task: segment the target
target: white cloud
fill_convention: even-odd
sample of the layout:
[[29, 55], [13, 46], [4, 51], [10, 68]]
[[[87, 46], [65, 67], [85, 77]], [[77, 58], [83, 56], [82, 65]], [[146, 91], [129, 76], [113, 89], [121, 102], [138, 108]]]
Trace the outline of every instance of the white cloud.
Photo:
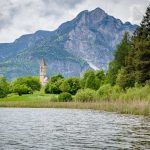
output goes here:
[[91, 10], [97, 8], [95, 7], [99, 7], [103, 9], [109, 14], [115, 17], [120, 19], [124, 22], [129, 21], [135, 24], [139, 24], [141, 20], [146, 8], [150, 2], [150, 0], [0, 0], [0, 43], [5, 42], [11, 42], [23, 34], [32, 33], [38, 30], [53, 30], [57, 28], [60, 24], [66, 21], [73, 19], [80, 11], [87, 10]]

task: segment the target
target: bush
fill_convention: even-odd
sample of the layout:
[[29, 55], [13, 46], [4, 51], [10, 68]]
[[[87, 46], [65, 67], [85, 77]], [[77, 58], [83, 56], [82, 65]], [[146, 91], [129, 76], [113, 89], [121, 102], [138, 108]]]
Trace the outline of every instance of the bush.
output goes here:
[[41, 85], [38, 77], [26, 77], [26, 82], [24, 83], [34, 91], [40, 91], [41, 87]]
[[126, 92], [125, 92], [121, 94], [120, 95], [119, 99], [122, 100], [128, 100], [126, 101], [131, 100], [149, 100], [150, 102], [150, 86], [148, 85], [143, 86], [145, 87], [136, 87], [127, 89]]
[[25, 86], [29, 88], [33, 90], [31, 91], [40, 91], [41, 87], [41, 85], [38, 77], [32, 77], [28, 76], [30, 77], [20, 77], [15, 80], [12, 84], [12, 88], [14, 86], [15, 87], [16, 86], [23, 85], [24, 88], [24, 85], [27, 85]]
[[101, 69], [101, 70], [96, 71], [96, 75], [95, 73], [96, 77], [100, 80], [99, 81], [101, 87], [104, 83], [106, 79], [106, 76], [104, 70]]
[[116, 85], [112, 87], [111, 96], [109, 99], [114, 100], [119, 100], [120, 95], [124, 92], [125, 92], [120, 86]]
[[53, 83], [57, 82], [59, 80], [65, 79], [64, 78], [61, 74], [57, 74], [57, 75], [51, 77], [50, 81]]
[[70, 87], [69, 92], [70, 94], [75, 95], [80, 88], [80, 79], [77, 77], [71, 77], [66, 80], [68, 83]]
[[62, 75], [58, 74], [58, 75], [51, 77], [50, 81], [46, 84], [45, 89], [45, 93], [49, 94], [47, 93], [52, 94], [59, 94], [63, 91], [60, 90], [60, 85], [63, 83], [64, 79], [63, 80], [64, 77]]
[[7, 93], [4, 89], [0, 88], [0, 98], [3, 98], [7, 96]]
[[49, 94], [47, 93], [52, 94], [59, 94], [61, 92], [59, 88], [60, 87], [53, 83], [48, 83], [45, 88], [45, 93]]
[[91, 102], [96, 101], [97, 97], [96, 99], [96, 91], [95, 91], [91, 89], [83, 89], [79, 90], [75, 96], [75, 101], [86, 102]]
[[6, 79], [7, 78], [1, 77], [0, 78], [0, 98], [2, 98], [6, 97], [9, 92], [9, 85]]
[[106, 84], [106, 85], [101, 86], [97, 92], [98, 99], [103, 100], [110, 100], [111, 98], [112, 93], [113, 89], [113, 88], [110, 84]]
[[70, 88], [70, 86], [68, 82], [64, 80], [60, 86], [61, 87], [59, 87], [62, 92], [69, 92]]
[[86, 70], [84, 73], [82, 78], [80, 82], [81, 88], [84, 89], [85, 87], [86, 81], [88, 77], [92, 74], [94, 74], [94, 71], [92, 70]]
[[24, 94], [29, 94], [33, 93], [31, 88], [26, 86], [25, 84], [21, 85], [19, 84], [14, 86], [13, 87], [13, 92], [18, 93], [19, 97], [20, 96]]
[[81, 87], [84, 89], [88, 89], [86, 88], [97, 90], [98, 89], [100, 85], [100, 81], [98, 77], [99, 76], [96, 76], [94, 71], [92, 70], [87, 70], [84, 74], [82, 79], [81, 80]]
[[64, 92], [60, 94], [59, 94], [58, 98], [59, 102], [68, 102], [72, 100], [72, 95], [70, 93]]

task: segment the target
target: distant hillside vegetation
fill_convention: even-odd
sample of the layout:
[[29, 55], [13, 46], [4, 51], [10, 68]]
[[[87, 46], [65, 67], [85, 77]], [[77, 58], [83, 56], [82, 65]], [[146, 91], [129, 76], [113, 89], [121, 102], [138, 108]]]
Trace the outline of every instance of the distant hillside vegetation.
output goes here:
[[133, 25], [128, 22], [124, 23], [120, 20], [108, 15], [101, 8], [97, 8], [92, 11], [84, 11], [80, 13], [77, 17], [72, 20], [60, 25], [58, 29], [54, 31], [38, 31], [33, 34], [24, 35], [19, 38], [12, 43], [8, 43], [0, 44], [0, 75], [4, 75], [10, 79], [13, 79], [19, 76], [32, 75], [39, 75], [39, 58], [44, 57], [47, 64], [47, 75], [53, 75], [57, 73], [61, 73], [65, 76], [78, 76], [87, 69], [91, 68], [95, 70], [101, 68], [106, 69], [109, 61], [112, 60], [113, 52], [117, 45], [122, 39], [124, 31], [128, 31], [131, 35], [134, 32], [138, 25]]

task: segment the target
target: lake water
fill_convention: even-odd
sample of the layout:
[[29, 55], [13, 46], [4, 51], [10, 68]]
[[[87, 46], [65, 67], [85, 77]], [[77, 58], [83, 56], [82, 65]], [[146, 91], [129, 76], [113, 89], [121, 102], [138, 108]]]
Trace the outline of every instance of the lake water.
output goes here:
[[109, 150], [132, 149], [143, 150], [150, 149], [150, 118], [139, 116], [125, 115], [89, 110], [63, 109], [46, 109], [6, 108], [0, 108], [0, 150], [62, 150], [93, 150], [104, 149]]

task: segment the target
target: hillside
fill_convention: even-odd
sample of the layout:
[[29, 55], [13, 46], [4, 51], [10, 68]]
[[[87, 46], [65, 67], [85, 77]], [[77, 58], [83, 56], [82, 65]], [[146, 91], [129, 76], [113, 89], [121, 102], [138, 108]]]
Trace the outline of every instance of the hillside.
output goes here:
[[86, 10], [78, 14], [76, 18], [63, 24], [59, 26], [57, 30], [53, 31], [38, 31], [33, 34], [24, 35], [17, 39], [12, 43], [4, 43], [0, 44], [0, 75], [3, 75], [11, 79], [24, 75], [39, 75], [39, 58], [44, 57], [47, 64], [47, 75], [53, 75], [59, 72], [66, 76], [78, 76], [85, 70], [89, 68], [95, 69], [102, 68], [107, 69], [108, 63], [112, 58], [114, 50], [116, 46], [121, 40], [125, 31], [127, 31], [131, 34], [134, 32], [138, 25], [133, 25], [128, 22], [124, 23], [120, 20], [113, 17], [109, 15], [99, 8], [94, 9], [96, 10], [90, 11]]

